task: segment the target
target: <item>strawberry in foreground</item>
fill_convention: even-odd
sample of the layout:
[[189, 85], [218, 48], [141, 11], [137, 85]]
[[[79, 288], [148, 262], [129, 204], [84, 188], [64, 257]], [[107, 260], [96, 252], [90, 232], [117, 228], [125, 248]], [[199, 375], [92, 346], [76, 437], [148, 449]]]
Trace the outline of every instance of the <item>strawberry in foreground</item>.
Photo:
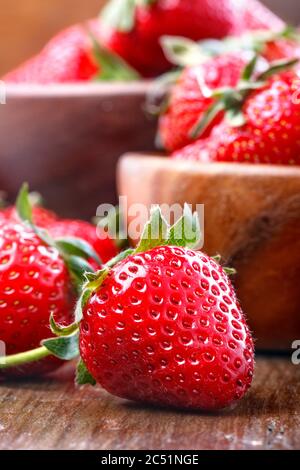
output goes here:
[[61, 32], [50, 41], [39, 54], [20, 66], [19, 68], [7, 74], [3, 79], [7, 83], [23, 83], [44, 84], [78, 82], [105, 80], [133, 80], [138, 78], [138, 74], [120, 58], [102, 46], [99, 37], [99, 22], [95, 19], [84, 25], [75, 25]]
[[[56, 341], [65, 341], [59, 352], [69, 354], [69, 340], [80, 331], [79, 344], [81, 356], [77, 373], [77, 381], [81, 384], [98, 382], [111, 393], [123, 398], [153, 404], [179, 408], [213, 410], [228, 406], [243, 397], [251, 384], [254, 365], [254, 351], [252, 338], [229, 278], [218, 262], [199, 251], [194, 251], [200, 237], [199, 221], [186, 205], [183, 217], [171, 229], [165, 222], [158, 207], [154, 209], [137, 248], [123, 253], [95, 273], [86, 273], [86, 282], [76, 309], [76, 323], [65, 328], [51, 320], [52, 329], [59, 337]], [[44, 345], [45, 355], [50, 353]], [[8, 365], [14, 361], [8, 357]]]
[[228, 162], [251, 163], [265, 163], [289, 165], [300, 165], [300, 103], [297, 88], [299, 81], [297, 73], [292, 70], [281, 73], [270, 78], [264, 74], [252, 83], [253, 88], [258, 85], [257, 91], [234, 88], [215, 94], [215, 101], [213, 105], [218, 111], [218, 105], [227, 112], [221, 123], [215, 126], [208, 137], [202, 138], [202, 132], [209, 122], [208, 113], [200, 122], [198, 128], [198, 140], [173, 154], [173, 158], [196, 160], [202, 162]]
[[[18, 355], [29, 360], [30, 356], [27, 351], [39, 346], [41, 341], [47, 339], [51, 334], [49, 323], [50, 314], [59, 322], [66, 325], [73, 321], [74, 306], [76, 302], [76, 290], [84, 270], [93, 269], [86, 260], [92, 258], [99, 269], [101, 264], [98, 256], [93, 249], [86, 241], [69, 237], [65, 238], [61, 237], [54, 241], [45, 230], [34, 225], [26, 185], [21, 190], [17, 201], [16, 208], [10, 209], [10, 213], [18, 211], [18, 221], [12, 219], [3, 219], [0, 223], [0, 249], [1, 253], [0, 268], [0, 340], [4, 342], [6, 347], [6, 355]], [[62, 365], [61, 361], [53, 356], [44, 359], [43, 350], [38, 350], [36, 358], [38, 362], [21, 364], [14, 362], [15, 368], [4, 371], [5, 375], [17, 376], [42, 374], [53, 370]], [[52, 343], [56, 338], [49, 340], [50, 348]]]

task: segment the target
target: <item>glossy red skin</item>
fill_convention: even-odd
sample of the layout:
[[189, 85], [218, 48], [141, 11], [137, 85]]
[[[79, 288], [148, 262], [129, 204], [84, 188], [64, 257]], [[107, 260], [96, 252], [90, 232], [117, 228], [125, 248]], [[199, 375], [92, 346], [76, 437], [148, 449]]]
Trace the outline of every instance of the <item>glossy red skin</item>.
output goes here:
[[81, 356], [93, 377], [109, 392], [120, 397], [152, 404], [191, 409], [213, 410], [225, 407], [244, 396], [252, 381], [254, 361], [253, 342], [231, 283], [221, 267], [202, 253], [174, 247], [161, 247], [128, 258], [116, 265], [97, 292], [93, 294], [86, 306], [80, 329], [80, 346]]
[[137, 8], [134, 28], [129, 32], [121, 32], [110, 29], [102, 24], [101, 30], [102, 40], [109, 48], [122, 57], [145, 77], [151, 77], [156, 76], [168, 70], [171, 66], [164, 55], [159, 42], [162, 35], [170, 35], [182, 36], [197, 40], [212, 38], [222, 38], [234, 32], [242, 32], [243, 16], [232, 0], [224, 0], [220, 2], [209, 0], [159, 0], [151, 6], [141, 6]]
[[[236, 86], [241, 76], [242, 71], [247, 62], [245, 57], [240, 54], [227, 54], [213, 58], [202, 65], [186, 68], [181, 75], [179, 79], [172, 89], [170, 93], [168, 108], [161, 116], [159, 122], [159, 133], [161, 142], [163, 146], [167, 151], [171, 152], [183, 147], [192, 142], [191, 132], [213, 101], [209, 94], [211, 91], [224, 86]], [[203, 137], [208, 135], [214, 125], [222, 120], [222, 114], [220, 114], [206, 130]]]
[[[76, 296], [73, 290], [69, 274], [64, 262], [57, 250], [46, 247], [31, 230], [21, 225], [6, 221], [0, 225], [0, 340], [6, 344], [6, 354], [10, 355], [30, 350], [39, 347], [42, 340], [53, 336], [50, 330], [49, 323], [50, 312], [54, 313], [55, 320], [61, 324], [70, 324], [73, 320], [73, 313]], [[47, 358], [36, 363], [26, 365], [19, 369], [12, 369], [0, 372], [0, 376], [24, 376], [47, 373], [54, 370], [64, 363], [54, 358]]]
[[45, 84], [58, 83], [81, 82], [93, 79], [100, 71], [93, 55], [91, 42], [85, 28], [88, 27], [98, 34], [99, 23], [93, 19], [88, 25], [75, 25], [63, 31], [50, 40], [50, 41], [38, 55], [32, 58], [13, 71], [7, 74], [3, 79], [6, 83], [22, 83]]
[[67, 236], [72, 237], [81, 238], [90, 244], [94, 249], [104, 264], [114, 257], [118, 254], [118, 249], [114, 240], [109, 238], [104, 231], [100, 231], [100, 229], [89, 223], [84, 221], [68, 219], [62, 219], [57, 221], [47, 228], [53, 239]]
[[291, 70], [272, 78], [264, 89], [252, 94], [244, 104], [243, 112], [247, 122], [244, 126], [236, 128], [231, 127], [224, 121], [214, 128], [210, 136], [205, 139], [200, 139], [194, 143], [174, 153], [173, 157], [178, 159], [193, 160], [204, 162], [229, 162], [271, 164], [294, 165], [300, 165], [300, 106], [299, 77]]
[[280, 18], [259, 1], [255, 0], [246, 0], [246, 7], [244, 19], [244, 29], [260, 30], [264, 29], [276, 31], [282, 31], [287, 24]]

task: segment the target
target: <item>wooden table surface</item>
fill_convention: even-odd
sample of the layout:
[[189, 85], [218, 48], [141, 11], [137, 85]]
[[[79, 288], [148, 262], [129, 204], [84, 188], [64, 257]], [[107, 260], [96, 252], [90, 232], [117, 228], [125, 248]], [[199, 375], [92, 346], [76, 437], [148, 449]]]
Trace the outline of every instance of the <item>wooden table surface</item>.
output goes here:
[[300, 366], [293, 366], [289, 358], [275, 357], [258, 357], [254, 385], [244, 400], [233, 408], [217, 414], [188, 413], [150, 408], [117, 399], [98, 388], [85, 387], [75, 388], [71, 371], [67, 371], [59, 378], [33, 382], [2, 384], [0, 388], [0, 449], [127, 449], [161, 449], [165, 450], [202, 449], [300, 449]]

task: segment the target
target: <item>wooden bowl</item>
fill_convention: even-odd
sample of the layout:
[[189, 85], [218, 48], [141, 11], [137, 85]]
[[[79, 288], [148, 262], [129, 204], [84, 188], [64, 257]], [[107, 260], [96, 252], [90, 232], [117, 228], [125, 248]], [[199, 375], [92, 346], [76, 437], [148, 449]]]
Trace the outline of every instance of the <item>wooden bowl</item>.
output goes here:
[[257, 347], [271, 349], [290, 348], [293, 341], [300, 338], [300, 168], [265, 165], [217, 164], [203, 164], [192, 162], [183, 162], [152, 156], [128, 154], [121, 159], [118, 170], [118, 185], [120, 194], [128, 197], [128, 206], [134, 203], [144, 203], [148, 208], [151, 204], [176, 203], [205, 204], [205, 238], [204, 251], [211, 255], [221, 254], [225, 263], [234, 267], [238, 270], [234, 280], [243, 309], [248, 316], [251, 327], [257, 340]]
[[111, 203], [116, 202], [115, 179], [115, 168], [118, 157], [126, 151], [152, 150], [155, 136], [156, 123], [147, 117], [144, 108], [145, 98], [151, 84], [146, 82], [115, 84], [35, 86], [11, 85], [7, 86], [7, 105], [0, 105], [0, 189], [8, 192], [9, 198], [13, 200], [22, 182], [28, 181], [32, 189], [41, 192], [47, 204], [63, 216], [89, 218], [95, 214], [97, 206], [102, 202]]

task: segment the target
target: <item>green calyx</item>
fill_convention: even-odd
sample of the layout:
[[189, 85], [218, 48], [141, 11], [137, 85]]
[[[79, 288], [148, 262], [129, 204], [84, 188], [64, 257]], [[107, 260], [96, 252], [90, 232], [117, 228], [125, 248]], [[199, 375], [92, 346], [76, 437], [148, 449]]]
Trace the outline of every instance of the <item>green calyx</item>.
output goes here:
[[128, 64], [119, 56], [110, 51], [101, 45], [94, 36], [91, 31], [88, 31], [92, 44], [93, 48], [93, 55], [95, 60], [99, 67], [99, 74], [93, 79], [96, 81], [133, 81], [138, 80], [141, 78], [138, 72]]
[[169, 245], [174, 246], [179, 246], [194, 249], [200, 245], [202, 239], [199, 218], [197, 213], [192, 213], [190, 208], [186, 203], [182, 216], [171, 228], [163, 216], [159, 206], [154, 206], [151, 211], [150, 219], [145, 226], [139, 243], [135, 250], [131, 249], [122, 252], [108, 263], [99, 271], [95, 273], [85, 273], [85, 281], [80, 298], [77, 304], [75, 315], [75, 322], [79, 324], [83, 316], [83, 310], [92, 294], [100, 288], [110, 271], [116, 264], [130, 256], [147, 251], [156, 247]]
[[207, 110], [201, 117], [201, 118], [191, 130], [190, 135], [192, 139], [200, 138], [208, 127], [219, 114], [225, 112], [225, 118], [228, 124], [232, 127], [240, 127], [246, 125], [246, 119], [242, 111], [243, 106], [246, 100], [253, 91], [261, 89], [266, 85], [269, 78], [274, 75], [290, 68], [299, 62], [299, 59], [291, 59], [276, 61], [270, 64], [269, 68], [260, 74], [256, 75], [256, 67], [259, 56], [255, 55], [253, 57], [245, 67], [242, 73], [241, 78], [236, 87], [226, 87], [217, 89], [211, 92], [212, 103]]
[[57, 249], [63, 259], [68, 267], [70, 274], [76, 285], [80, 285], [82, 283], [84, 271], [93, 271], [93, 269], [87, 260], [91, 259], [100, 265], [101, 261], [97, 254], [90, 244], [85, 241], [85, 240], [73, 237], [65, 237], [54, 240], [47, 231], [36, 226], [33, 220], [33, 214], [32, 205], [29, 196], [28, 186], [25, 182], [21, 188], [16, 201], [16, 209], [19, 217], [22, 222], [31, 228], [44, 244], [50, 247]]
[[121, 32], [129, 32], [133, 30], [135, 25], [135, 20], [136, 10], [139, 6], [144, 7], [150, 7], [154, 5], [158, 0], [110, 0], [107, 4], [102, 10], [100, 17], [102, 24]]
[[178, 36], [162, 36], [160, 40], [161, 45], [164, 53], [169, 62], [180, 67], [192, 66], [196, 64], [198, 65], [206, 62], [211, 56], [206, 49], [202, 47], [199, 43], [184, 37]]

